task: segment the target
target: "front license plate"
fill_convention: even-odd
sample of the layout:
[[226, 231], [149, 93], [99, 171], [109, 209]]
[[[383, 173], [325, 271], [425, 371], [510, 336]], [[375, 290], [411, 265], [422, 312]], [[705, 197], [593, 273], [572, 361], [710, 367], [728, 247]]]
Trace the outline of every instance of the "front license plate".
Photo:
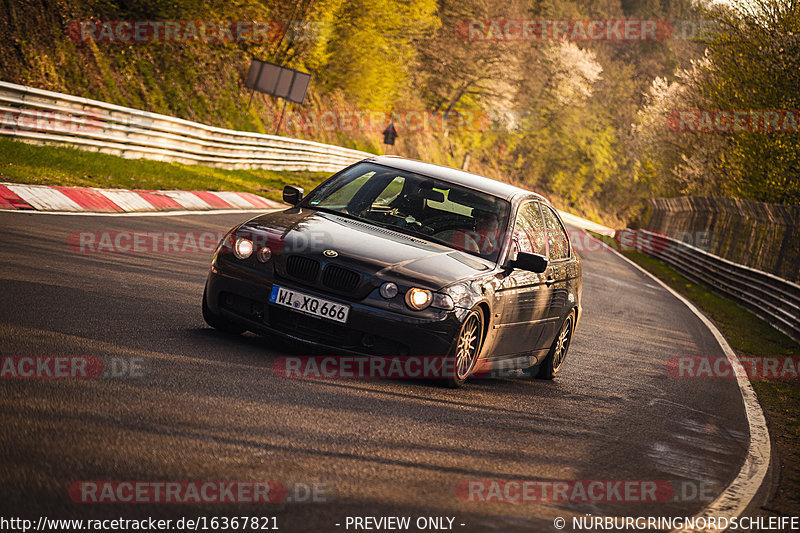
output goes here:
[[339, 304], [335, 302], [319, 298], [296, 291], [273, 285], [269, 301], [272, 303], [292, 309], [299, 312], [326, 319], [342, 323], [346, 323], [348, 315], [350, 310], [350, 306]]

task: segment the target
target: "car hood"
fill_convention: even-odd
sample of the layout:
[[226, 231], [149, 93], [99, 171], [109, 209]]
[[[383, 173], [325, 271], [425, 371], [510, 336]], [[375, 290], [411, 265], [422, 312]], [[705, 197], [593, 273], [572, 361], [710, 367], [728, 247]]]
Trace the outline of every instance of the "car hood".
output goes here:
[[243, 225], [239, 230], [252, 231], [255, 239], [267, 237], [278, 263], [290, 255], [299, 255], [313, 258], [325, 264], [334, 263], [357, 271], [368, 278], [393, 281], [405, 284], [411, 283], [435, 290], [467, 277], [487, 272], [494, 267], [494, 263], [479, 257], [457, 251], [452, 248], [347, 217], [305, 208], [293, 208], [285, 211], [267, 214], [255, 218]]

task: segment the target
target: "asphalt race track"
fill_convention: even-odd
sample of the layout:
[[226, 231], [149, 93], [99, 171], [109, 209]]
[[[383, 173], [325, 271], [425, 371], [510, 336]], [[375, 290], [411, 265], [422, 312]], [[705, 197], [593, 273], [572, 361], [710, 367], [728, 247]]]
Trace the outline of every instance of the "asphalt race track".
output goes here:
[[[224, 231], [252, 214], [133, 217], [72, 216], [0, 212], [0, 356], [95, 356], [141, 361], [141, 375], [99, 379], [0, 379], [1, 516], [72, 518], [239, 516], [274, 516], [281, 531], [346, 531], [346, 516], [452, 517], [455, 531], [555, 531], [552, 520], [588, 514], [643, 516], [693, 516], [735, 478], [746, 452], [749, 432], [736, 380], [674, 378], [666, 370], [672, 356], [722, 356], [722, 351], [702, 322], [664, 289], [608, 251], [584, 252], [584, 313], [562, 373], [553, 383], [517, 377], [474, 380], [458, 391], [420, 380], [300, 380], [277, 377], [271, 368], [277, 356], [311, 354], [304, 348], [249, 333], [235, 338], [206, 327], [199, 305], [211, 253], [77, 253], [67, 242], [76, 231]], [[68, 493], [72, 483], [88, 480], [190, 481], [195, 480], [279, 481], [290, 490], [288, 501], [271, 504], [75, 504]], [[561, 498], [513, 503], [464, 501], [456, 491], [460, 482], [502, 480], [653, 480], [674, 487], [667, 501], [579, 501]], [[317, 483], [319, 501], [309, 501], [297, 489]]]

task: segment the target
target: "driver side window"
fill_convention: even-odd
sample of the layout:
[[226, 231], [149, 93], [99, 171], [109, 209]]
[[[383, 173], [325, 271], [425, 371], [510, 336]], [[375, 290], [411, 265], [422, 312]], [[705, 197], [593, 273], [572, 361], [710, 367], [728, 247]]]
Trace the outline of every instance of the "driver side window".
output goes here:
[[544, 223], [542, 219], [540, 210], [537, 202], [531, 201], [520, 207], [515, 223], [513, 231], [513, 240], [517, 247], [517, 251], [522, 252], [533, 253], [541, 255], [546, 255]]

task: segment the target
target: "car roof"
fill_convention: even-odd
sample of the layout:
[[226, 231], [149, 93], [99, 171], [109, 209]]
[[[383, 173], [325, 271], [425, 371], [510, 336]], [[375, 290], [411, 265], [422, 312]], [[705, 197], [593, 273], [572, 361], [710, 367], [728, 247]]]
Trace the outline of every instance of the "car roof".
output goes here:
[[532, 196], [547, 202], [545, 198], [538, 194], [516, 186], [498, 181], [490, 178], [449, 167], [395, 156], [376, 156], [363, 161], [370, 162], [397, 169], [411, 172], [428, 177], [437, 178], [509, 200], [517, 196]]

